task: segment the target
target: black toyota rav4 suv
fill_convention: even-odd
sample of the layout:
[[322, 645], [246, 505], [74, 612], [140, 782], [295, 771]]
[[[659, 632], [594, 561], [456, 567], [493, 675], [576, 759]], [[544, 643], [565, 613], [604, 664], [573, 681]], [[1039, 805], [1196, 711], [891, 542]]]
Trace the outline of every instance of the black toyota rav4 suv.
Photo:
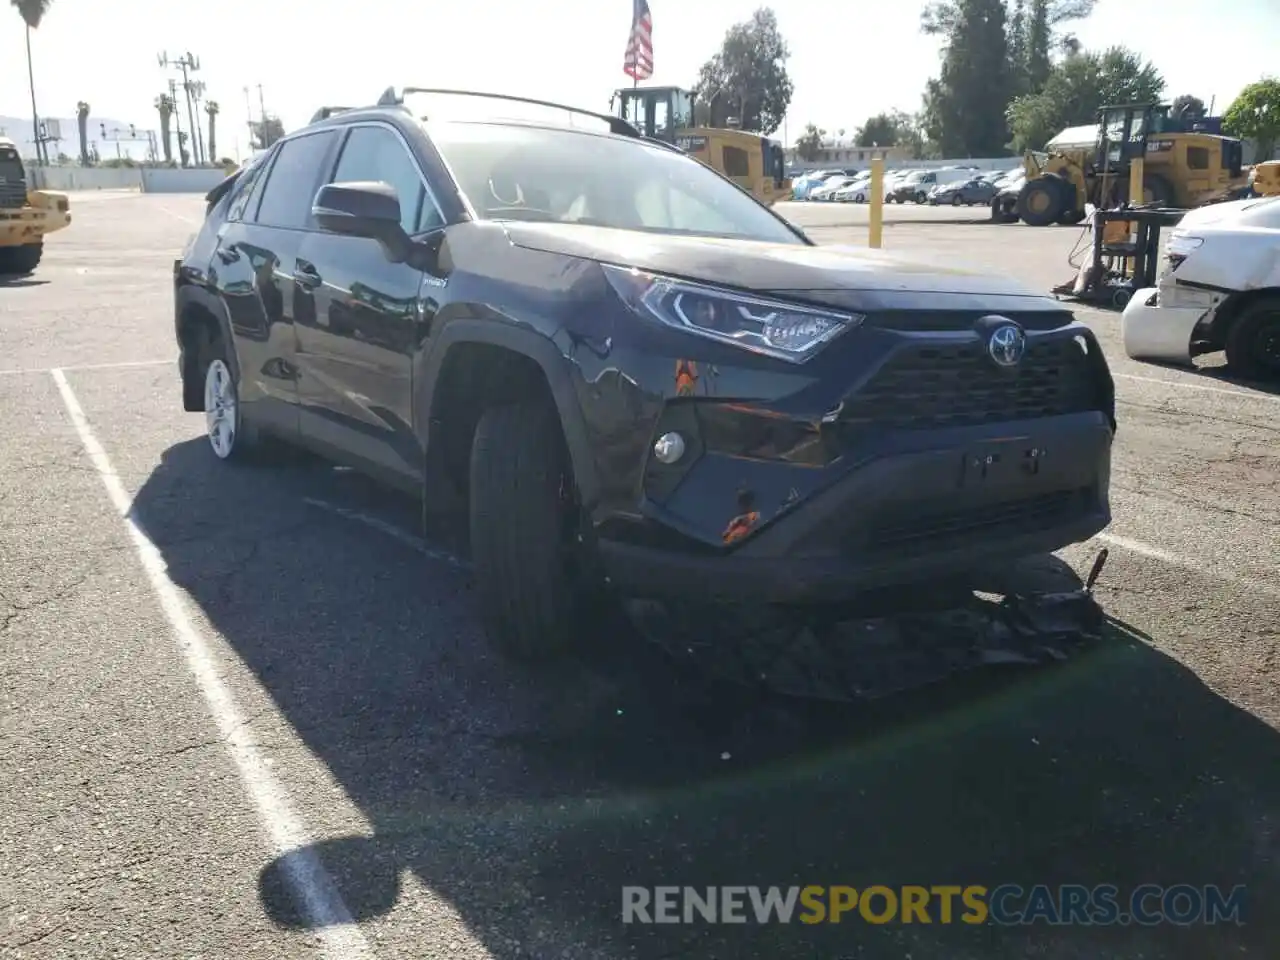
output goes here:
[[1113, 383], [1098, 342], [1062, 305], [1005, 279], [892, 259], [873, 251], [823, 248], [715, 171], [615, 118], [549, 115], [509, 119], [425, 116], [409, 96], [389, 92], [377, 106], [319, 115], [211, 193], [206, 221], [174, 268], [175, 316], [185, 410], [204, 412], [213, 456], [233, 461], [274, 440], [297, 443], [422, 495], [427, 511], [464, 518], [481, 610], [491, 640], [515, 656], [546, 656], [565, 646], [581, 630], [580, 605], [600, 590], [635, 597], [740, 600], [782, 605], [819, 603], [903, 585], [951, 582], [982, 564], [1046, 552], [1089, 538], [1107, 525], [1110, 452], [1115, 427]]

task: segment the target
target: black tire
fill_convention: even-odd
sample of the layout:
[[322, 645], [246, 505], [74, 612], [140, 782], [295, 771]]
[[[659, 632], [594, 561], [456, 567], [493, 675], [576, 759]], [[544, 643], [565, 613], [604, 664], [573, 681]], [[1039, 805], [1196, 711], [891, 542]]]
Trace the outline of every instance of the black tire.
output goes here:
[[924, 204], [927, 200], [927, 195], [923, 192], [916, 192], [914, 199], [915, 203], [919, 205]]
[[[240, 374], [234, 352], [229, 349], [221, 336], [205, 332], [201, 342], [196, 373], [206, 421], [206, 435], [211, 451], [217, 459], [230, 464], [243, 464], [253, 461], [266, 448], [263, 437], [252, 423], [245, 420], [239, 397]], [[230, 425], [230, 447], [224, 447], [215, 433], [214, 418], [210, 409], [210, 371], [219, 365], [226, 371], [226, 387], [229, 391], [231, 405], [222, 404], [222, 421]]]
[[1041, 176], [1028, 181], [1019, 193], [1017, 207], [1019, 219], [1031, 226], [1041, 227], [1053, 224], [1063, 215], [1066, 206], [1062, 182], [1055, 177]]
[[964, 202], [962, 198], [958, 193], [953, 198], [952, 202], [953, 206], [960, 206]]
[[554, 406], [546, 404], [493, 407], [484, 412], [474, 433], [470, 466], [470, 548], [481, 618], [490, 642], [511, 658], [526, 662], [549, 661], [569, 651], [596, 596], [590, 575], [589, 546], [582, 542], [584, 532], [568, 455]]
[[1226, 358], [1232, 373], [1246, 379], [1262, 381], [1280, 381], [1280, 298], [1270, 297], [1247, 305], [1231, 324], [1226, 338], [1225, 349]]
[[1077, 225], [1085, 220], [1086, 214], [1084, 210], [1069, 210], [1061, 214], [1058, 220], [1060, 224], [1070, 226]]
[[25, 276], [33, 273], [41, 261], [43, 252], [43, 240], [35, 243], [12, 247], [0, 248], [0, 275]]

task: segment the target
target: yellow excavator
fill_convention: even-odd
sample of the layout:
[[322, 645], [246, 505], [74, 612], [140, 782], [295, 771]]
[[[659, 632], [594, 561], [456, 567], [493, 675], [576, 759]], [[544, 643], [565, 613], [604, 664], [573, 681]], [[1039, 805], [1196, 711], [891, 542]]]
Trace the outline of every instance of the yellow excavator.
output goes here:
[[1209, 132], [1173, 116], [1168, 104], [1134, 104], [1103, 107], [1095, 135], [1088, 140], [1060, 136], [1050, 143], [1047, 153], [1028, 152], [1024, 158], [1026, 180], [1016, 197], [1001, 198], [1003, 209], [993, 209], [993, 219], [1044, 226], [1055, 223], [1074, 224], [1085, 220], [1087, 204], [1106, 210], [1128, 202], [1131, 162], [1143, 158], [1143, 197], [1138, 202], [1187, 209], [1229, 198], [1247, 188], [1247, 176], [1242, 167], [1242, 143], [1237, 139]]
[[26, 275], [33, 272], [42, 258], [44, 236], [70, 225], [69, 199], [65, 193], [30, 189], [17, 146], [10, 138], [0, 138], [0, 275]]
[[648, 137], [671, 143], [734, 182], [762, 202], [771, 205], [781, 199], [789, 199], [792, 193], [791, 182], [786, 176], [785, 152], [781, 143], [766, 136], [734, 128], [726, 117], [721, 124], [715, 115], [717, 103], [706, 105], [710, 122], [701, 125], [695, 121], [695, 100], [691, 92], [681, 87], [628, 87], [615, 91], [612, 101], [613, 112]]

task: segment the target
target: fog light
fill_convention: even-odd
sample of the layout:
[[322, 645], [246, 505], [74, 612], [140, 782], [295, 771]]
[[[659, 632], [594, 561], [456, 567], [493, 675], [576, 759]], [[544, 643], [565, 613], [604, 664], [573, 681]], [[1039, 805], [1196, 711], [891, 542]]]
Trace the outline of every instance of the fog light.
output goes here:
[[679, 433], [669, 432], [660, 437], [654, 444], [654, 455], [659, 462], [669, 465], [678, 462], [685, 452], [685, 441]]

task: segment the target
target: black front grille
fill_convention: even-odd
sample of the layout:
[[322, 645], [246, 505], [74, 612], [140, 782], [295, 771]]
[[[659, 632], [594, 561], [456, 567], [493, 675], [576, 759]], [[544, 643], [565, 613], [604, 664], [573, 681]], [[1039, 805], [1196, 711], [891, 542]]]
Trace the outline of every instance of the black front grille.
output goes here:
[[15, 209], [26, 205], [26, 185], [23, 167], [14, 150], [9, 147], [2, 147], [0, 151], [0, 208]]
[[1051, 340], [1031, 340], [1020, 363], [1012, 369], [997, 367], [980, 341], [953, 344], [937, 342], [911, 346], [895, 354], [864, 388], [845, 402], [840, 419], [847, 428], [868, 425], [915, 429], [970, 425], [1041, 418], [1101, 408], [1087, 356], [1081, 342], [1074, 337], [1058, 337]]
[[8, 178], [0, 179], [0, 208], [7, 209], [18, 209], [24, 207], [26, 203], [26, 185], [22, 180], [15, 181]]
[[1093, 506], [1095, 501], [1090, 489], [1051, 492], [1037, 496], [930, 514], [909, 516], [888, 516], [877, 519], [869, 528], [866, 546], [878, 554], [915, 555], [923, 552], [961, 546], [971, 542], [975, 536], [1010, 535], [1041, 532], [1071, 519]]

